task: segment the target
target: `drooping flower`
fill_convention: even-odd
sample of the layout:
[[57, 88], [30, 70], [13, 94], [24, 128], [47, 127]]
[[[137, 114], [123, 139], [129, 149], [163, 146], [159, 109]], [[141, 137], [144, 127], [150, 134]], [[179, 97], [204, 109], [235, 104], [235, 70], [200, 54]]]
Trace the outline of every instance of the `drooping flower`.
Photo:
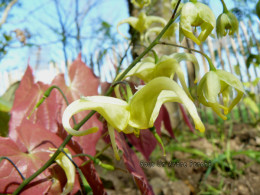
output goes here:
[[[166, 31], [163, 35], [162, 38], [170, 40], [170, 39], [175, 37], [175, 33], [178, 28], [178, 23], [173, 23]], [[163, 27], [152, 27], [154, 28], [149, 28], [145, 34], [144, 36], [145, 42], [149, 43], [149, 36], [153, 33], [155, 33], [157, 35], [162, 31]]]
[[[199, 101], [204, 105], [212, 108], [216, 113], [218, 115], [224, 120], [226, 120], [226, 116], [232, 109], [240, 100], [243, 96], [244, 92], [243, 86], [239, 79], [230, 73], [227, 72], [222, 70], [213, 70], [215, 71], [210, 71], [204, 75], [199, 84], [198, 87], [197, 93]], [[230, 102], [231, 97], [232, 89], [236, 90], [236, 97]], [[222, 95], [223, 100], [223, 104], [222, 106], [219, 102], [219, 95]], [[221, 111], [222, 108], [224, 112], [224, 115]]]
[[[192, 40], [197, 44], [200, 46], [201, 42], [205, 41], [215, 27], [216, 25], [216, 20], [214, 15], [211, 9], [206, 5], [202, 3], [196, 2], [188, 2], [182, 7], [180, 19], [180, 33], [183, 33], [183, 35]], [[198, 27], [200, 26], [201, 27], [201, 31], [198, 37], [197, 37], [193, 34], [192, 27]]]
[[[72, 190], [74, 186], [75, 180], [75, 167], [69, 158], [62, 152], [55, 158], [55, 161], [64, 171], [67, 178], [67, 182], [65, 186], [61, 195], [65, 195], [69, 194]], [[69, 148], [63, 148], [64, 151], [71, 159], [72, 157], [68, 149]], [[58, 150], [55, 148], [49, 148], [50, 150], [54, 151]], [[51, 157], [54, 154], [50, 154]]]
[[132, 3], [136, 6], [140, 8], [142, 8], [148, 6], [151, 2], [151, 0], [131, 0], [131, 4]]
[[239, 23], [235, 15], [232, 13], [228, 11], [228, 12], [225, 13], [225, 12], [220, 15], [217, 19], [217, 23], [216, 30], [218, 38], [221, 37], [226, 36], [228, 32], [229, 35], [234, 35], [234, 33], [238, 33], [239, 25]]
[[162, 104], [166, 102], [178, 102], [183, 104], [187, 109], [193, 119], [195, 124], [195, 128], [204, 133], [205, 128], [199, 117], [195, 106], [193, 103], [180, 86], [174, 81], [166, 77], [158, 77], [152, 80], [133, 95], [129, 102], [116, 98], [104, 96], [97, 96], [83, 97], [80, 99], [75, 101], [68, 106], [64, 112], [62, 119], [62, 123], [66, 131], [72, 135], [78, 136], [88, 134], [90, 130], [81, 131], [77, 131], [71, 127], [69, 121], [72, 116], [77, 113], [84, 110], [94, 110], [101, 114], [107, 122], [112, 145], [115, 153], [115, 158], [120, 159], [116, 148], [115, 140], [114, 129], [120, 132], [128, 133], [139, 132], [139, 129], [143, 129], [152, 128], [156, 119], [158, 116]]
[[[168, 56], [165, 55], [160, 58], [157, 63], [155, 63], [153, 58], [149, 57], [143, 58], [141, 62], [137, 63], [135, 67], [131, 69], [128, 73], [124, 78], [124, 79], [128, 77], [135, 76], [141, 79], [146, 83], [153, 79], [157, 77], [164, 76], [173, 79], [173, 78], [176, 73], [184, 90], [191, 99], [192, 99], [185, 81], [185, 79], [183, 71], [179, 63], [182, 61], [190, 61], [194, 64], [195, 68], [195, 83], [197, 82], [199, 75], [199, 66], [198, 62], [196, 58], [193, 54], [187, 53], [175, 53]], [[116, 87], [116, 92], [118, 91], [118, 87]], [[118, 77], [120, 76], [119, 74]]]
[[140, 33], [141, 37], [141, 41], [143, 41], [144, 37], [144, 32], [149, 28], [151, 24], [155, 23], [159, 23], [163, 26], [167, 25], [166, 24], [166, 22], [163, 18], [156, 16], [148, 16], [143, 12], [141, 12], [138, 17], [130, 17], [121, 21], [117, 24], [117, 29], [118, 31], [122, 36], [126, 38], [125, 35], [121, 34], [119, 30], [118, 29], [119, 26], [125, 23], [127, 23], [133, 28]]

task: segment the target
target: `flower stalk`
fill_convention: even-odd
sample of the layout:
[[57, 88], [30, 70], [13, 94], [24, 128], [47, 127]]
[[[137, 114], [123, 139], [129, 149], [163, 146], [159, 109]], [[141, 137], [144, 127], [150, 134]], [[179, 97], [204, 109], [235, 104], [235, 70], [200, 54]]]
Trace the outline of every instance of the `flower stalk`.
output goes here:
[[[178, 0], [178, 2], [175, 8], [171, 18], [164, 28], [163, 29], [151, 44], [144, 50], [142, 54], [135, 59], [123, 73], [116, 81], [121, 81], [128, 72], [145, 56], [154, 46], [158, 44], [163, 35], [174, 21], [175, 21], [176, 17], [176, 13], [181, 1], [182, 0]], [[16, 195], [20, 193], [23, 188], [41, 173], [46, 169], [54, 162], [56, 157], [60, 154], [61, 150], [65, 147], [72, 137], [72, 135], [68, 135], [64, 140], [57, 150], [49, 160], [38, 170], [32, 175], [23, 181], [18, 188], [14, 191], [13, 195]], [[83, 126], [95, 113], [95, 111], [91, 111], [84, 119], [74, 126], [74, 129], [79, 130], [81, 126]], [[105, 95], [108, 96], [113, 92], [114, 87], [111, 85]]]
[[169, 43], [163, 42], [159, 42], [159, 44], [171, 46], [176, 47], [182, 48], [195, 52], [199, 53], [204, 57], [205, 57], [208, 62], [210, 70], [215, 71], [216, 69], [208, 55], [207, 55], [204, 53], [198, 50], [186, 47], [181, 45]]

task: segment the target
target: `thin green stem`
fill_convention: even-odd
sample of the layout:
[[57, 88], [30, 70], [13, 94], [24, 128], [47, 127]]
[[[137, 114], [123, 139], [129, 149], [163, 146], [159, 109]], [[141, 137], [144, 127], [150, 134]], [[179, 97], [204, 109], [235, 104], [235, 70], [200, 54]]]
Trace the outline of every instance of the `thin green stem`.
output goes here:
[[[99, 152], [94, 156], [94, 158], [98, 158], [101, 154], [111, 146], [111, 143], [108, 144]], [[85, 156], [90, 156], [86, 154], [77, 154], [72, 157]], [[84, 162], [79, 166], [83, 166], [91, 161], [92, 160], [88, 160]]]
[[[175, 16], [177, 12], [177, 10], [181, 0], [179, 0], [176, 6], [173, 14], [171, 18], [166, 25], [155, 39], [138, 57], [133, 61], [123, 73], [119, 76], [115, 82], [120, 81], [124, 78], [127, 73], [141, 60], [155, 45], [157, 45], [164, 34], [175, 20], [176, 18]], [[112, 92], [114, 88], [112, 85], [108, 90], [106, 94], [106, 95], [110, 95]]]
[[87, 158], [91, 159], [81, 164], [80, 166], [83, 166], [91, 161], [95, 162], [93, 163], [100, 166], [101, 166], [101, 167], [106, 169], [109, 170], [113, 170], [115, 169], [112, 165], [103, 163], [101, 160], [94, 156], [94, 157], [90, 155], [86, 154], [76, 154], [78, 155], [74, 155], [73, 157], [84, 156], [89, 157]]
[[224, 1], [225, 0], [221, 0], [221, 2], [223, 6], [223, 13], [228, 13], [229, 12]]
[[[118, 81], [114, 83], [113, 86], [115, 86], [119, 84], [124, 84], [126, 88], [126, 100], [128, 103], [130, 99], [133, 95], [131, 88], [128, 82], [126, 81]], [[124, 92], [124, 89], [123, 90]]]
[[215, 71], [216, 69], [208, 55], [207, 55], [204, 53], [198, 50], [186, 47], [181, 45], [169, 43], [163, 42], [159, 42], [159, 44], [171, 46], [183, 48], [191, 51], [199, 53], [207, 59], [210, 69], [210, 71]]
[[158, 134], [154, 126], [153, 127], [148, 129], [151, 131], [155, 138], [158, 142], [158, 144], [159, 142], [161, 146], [163, 151], [163, 155], [166, 156], [165, 149], [164, 145], [161, 138]]
[[63, 142], [59, 147], [55, 153], [53, 155], [43, 166], [32, 175], [26, 179], [24, 180], [23, 181], [18, 188], [14, 191], [13, 195], [15, 195], [19, 194], [24, 187], [31, 181], [39, 175], [53, 163], [58, 155], [60, 154], [60, 152], [66, 145], [70, 140], [72, 137], [72, 135], [68, 135]]
[[[43, 96], [37, 103], [27, 118], [29, 119], [35, 110], [43, 103], [46, 98], [48, 98], [53, 89], [57, 89], [59, 91], [66, 103], [66, 105], [69, 105], [69, 103], [64, 93], [63, 92], [58, 86], [54, 85], [50, 87], [44, 92]], [[74, 124], [76, 124], [76, 121], [74, 117], [72, 117]]]
[[[154, 56], [155, 61], [155, 65], [157, 63], [159, 59], [157, 54], [156, 54], [155, 50], [152, 49], [148, 52], [152, 52]], [[148, 47], [143, 45], [139, 44], [141, 45], [137, 44], [135, 45], [138, 46], [146, 48]]]
[[[163, 29], [151, 44], [146, 48], [144, 52], [133, 61], [129, 66], [120, 76], [115, 82], [117, 81], [121, 81], [130, 70], [147, 54], [154, 46], [158, 44], [160, 40], [163, 35], [174, 21], [175, 21], [176, 17], [175, 16], [181, 0], [178, 0], [178, 2], [173, 13], [172, 17]], [[15, 195], [19, 193], [25, 186], [40, 174], [52, 164], [57, 156], [59, 155], [61, 148], [62, 150], [71, 139], [73, 135], [68, 135], [58, 149], [48, 161], [38, 170], [32, 175], [28, 178], [23, 181], [18, 188], [14, 191], [13, 195]], [[74, 130], [79, 130], [81, 126], [83, 126], [95, 113], [95, 111], [91, 111], [84, 119], [74, 126]], [[105, 95], [108, 96], [111, 94], [114, 88], [112, 84]]]

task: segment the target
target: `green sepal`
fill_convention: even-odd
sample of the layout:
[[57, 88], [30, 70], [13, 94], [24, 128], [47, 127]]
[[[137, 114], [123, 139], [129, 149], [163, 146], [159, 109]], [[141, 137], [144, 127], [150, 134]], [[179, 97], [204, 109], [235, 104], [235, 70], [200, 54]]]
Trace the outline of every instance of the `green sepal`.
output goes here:
[[158, 141], [162, 148], [163, 152], [163, 156], [166, 156], [165, 148], [163, 142], [161, 138], [156, 131], [155, 127], [151, 127], [153, 128], [149, 128], [149, 129], [152, 133], [157, 141]]

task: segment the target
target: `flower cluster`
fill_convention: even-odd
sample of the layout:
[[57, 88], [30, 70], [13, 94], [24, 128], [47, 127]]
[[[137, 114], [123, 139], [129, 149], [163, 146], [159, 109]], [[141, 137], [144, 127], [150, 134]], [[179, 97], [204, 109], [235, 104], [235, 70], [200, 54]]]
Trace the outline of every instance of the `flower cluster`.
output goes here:
[[[141, 62], [137, 63], [135, 67], [129, 71], [127, 75], [124, 78], [135, 76], [147, 83], [153, 79], [160, 76], [164, 76], [173, 79], [173, 78], [175, 74], [177, 75], [184, 90], [191, 99], [192, 99], [185, 81], [183, 70], [181, 69], [180, 62], [183, 61], [189, 61], [193, 63], [195, 67], [195, 76], [196, 74], [195, 83], [196, 83], [198, 79], [199, 75], [199, 66], [198, 62], [196, 58], [193, 54], [187, 53], [175, 53], [170, 55], [166, 55], [162, 56], [155, 64], [155, 60], [151, 57], [147, 57], [142, 59]], [[117, 78], [121, 75], [119, 74]]]
[[[126, 134], [133, 133], [138, 137], [140, 130], [154, 127], [154, 123], [159, 114], [160, 109], [162, 105], [167, 102], [177, 102], [183, 104], [186, 108], [194, 122], [195, 126], [200, 132], [204, 132], [205, 128], [198, 114], [195, 106], [193, 102], [194, 100], [190, 93], [186, 83], [183, 71], [180, 65], [180, 61], [189, 61], [193, 63], [195, 68], [195, 84], [199, 79], [199, 64], [195, 56], [189, 53], [174, 53], [170, 55], [162, 55], [159, 59], [156, 53], [154, 53], [155, 58], [148, 56], [144, 58], [138, 63], [126, 74], [121, 73], [116, 77], [116, 81], [120, 78], [124, 79], [135, 76], [142, 80], [146, 84], [143, 86], [139, 86], [137, 92], [133, 95], [129, 87], [127, 87], [127, 98], [123, 99], [119, 90], [119, 85], [115, 86], [115, 93], [117, 98], [104, 96], [98, 96], [84, 97], [71, 103], [64, 112], [62, 122], [65, 129], [69, 134], [76, 136], [81, 136], [95, 132], [99, 129], [95, 127], [82, 131], [78, 131], [72, 128], [69, 121], [73, 115], [85, 110], [93, 110], [98, 112], [108, 122], [108, 130], [116, 159], [120, 159], [116, 145], [114, 131], [122, 132]], [[221, 1], [223, 5], [223, 13], [218, 17], [217, 22], [211, 9], [205, 4], [192, 0], [192, 1], [181, 5], [177, 12], [177, 16], [180, 15], [179, 28], [179, 35], [189, 38], [199, 45], [211, 34], [213, 29], [216, 27], [218, 37], [224, 36], [228, 33], [231, 35], [238, 31], [238, 22], [235, 16], [227, 10], [225, 3]], [[222, 70], [216, 70], [210, 59], [204, 54], [208, 61], [210, 66], [210, 71], [203, 76], [198, 85], [197, 90], [197, 98], [200, 103], [213, 109], [221, 118], [225, 120], [227, 115], [231, 110], [240, 100], [244, 94], [244, 90], [242, 84], [236, 77], [229, 73]], [[167, 23], [163, 18], [156, 16], [147, 16], [143, 10], [138, 17], [130, 17], [118, 23], [117, 28], [122, 24], [127, 23], [133, 28], [140, 33], [140, 39], [141, 43], [148, 42], [151, 33], [158, 33], [163, 29], [165, 29], [163, 38], [172, 38], [176, 29], [176, 23], [173, 23], [174, 17], [172, 19], [172, 23]], [[132, 0], [131, 2], [139, 8], [149, 6], [151, 0]], [[195, 36], [193, 27], [201, 27], [199, 36]], [[182, 87], [182, 89], [173, 79], [175, 74], [177, 75]], [[176, 7], [177, 1], [172, 0], [171, 5]], [[155, 23], [160, 23], [160, 27], [156, 26], [150, 27]], [[231, 101], [233, 92], [237, 96]]]
[[117, 159], [119, 159], [119, 156], [115, 146], [115, 142], [114, 129], [127, 134], [137, 132], [141, 129], [145, 129], [153, 127], [161, 107], [164, 102], [178, 102], [183, 104], [187, 109], [193, 119], [195, 124], [195, 128], [204, 133], [205, 128], [198, 115], [195, 105], [180, 86], [176, 82], [169, 78], [165, 77], [157, 77], [149, 82], [132, 96], [129, 102], [117, 98], [102, 96], [83, 97], [80, 99], [75, 101], [68, 106], [64, 112], [62, 120], [63, 125], [66, 131], [72, 135], [79, 136], [93, 133], [93, 128], [83, 131], [77, 131], [71, 127], [69, 121], [72, 116], [77, 113], [84, 110], [95, 110], [104, 117], [108, 124], [108, 128], [113, 148]]

